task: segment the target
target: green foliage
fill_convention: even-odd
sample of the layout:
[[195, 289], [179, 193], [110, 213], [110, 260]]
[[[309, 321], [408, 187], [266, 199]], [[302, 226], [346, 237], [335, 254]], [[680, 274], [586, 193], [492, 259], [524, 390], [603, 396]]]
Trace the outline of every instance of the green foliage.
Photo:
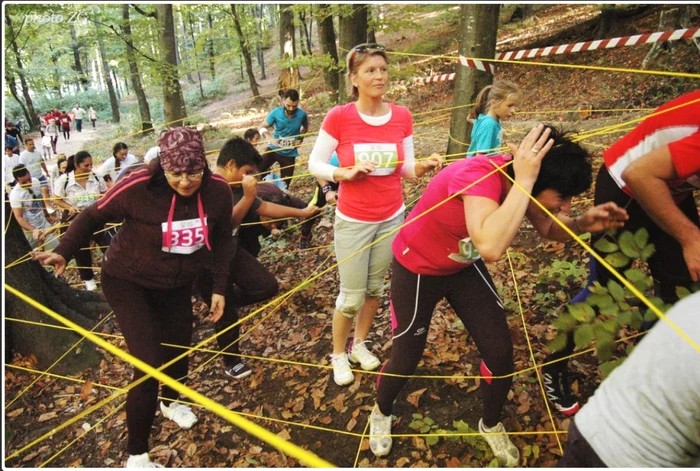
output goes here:
[[[482, 437], [478, 434], [478, 430], [472, 428], [465, 422], [461, 420], [457, 421], [453, 421], [453, 425], [454, 429], [445, 431], [449, 434], [454, 434], [454, 436], [448, 436], [447, 440], [452, 442], [461, 441], [469, 446], [476, 460], [480, 460], [486, 456], [488, 458], [493, 456], [490, 447]], [[497, 459], [494, 458], [490, 460], [488, 467], [493, 467], [492, 464], [494, 460], [498, 463]]]
[[[603, 376], [608, 375], [621, 361], [612, 358], [616, 348], [616, 340], [621, 329], [625, 327], [634, 330], [640, 329], [644, 321], [654, 321], [657, 315], [649, 308], [628, 288], [624, 287], [615, 279], [610, 279], [604, 287], [597, 281], [589, 288], [591, 292], [585, 302], [566, 306], [568, 310], [552, 323], [559, 333], [548, 345], [551, 351], [559, 351], [566, 345], [567, 334], [572, 333], [576, 347], [582, 349], [595, 345], [596, 354], [601, 362], [600, 369]], [[653, 288], [653, 279], [637, 265], [646, 261], [654, 252], [654, 245], [649, 243], [649, 235], [646, 229], [642, 228], [634, 233], [624, 230], [618, 237], [615, 231], [611, 231], [593, 245], [600, 251], [606, 254], [605, 258], [614, 268], [626, 268], [623, 274], [627, 281], [638, 291], [645, 295], [651, 304], [663, 312], [670, 307], [659, 298], [651, 295]], [[678, 298], [689, 295], [691, 291], [685, 288], [677, 288]]]
[[[412, 416], [413, 420], [408, 424], [409, 428], [417, 431], [422, 434], [427, 434], [433, 432], [438, 432], [438, 427], [431, 418], [422, 415], [418, 413], [414, 413]], [[425, 438], [427, 444], [431, 446], [437, 444], [439, 441], [440, 437], [432, 435]]]
[[[554, 260], [550, 266], [543, 269], [540, 273], [537, 281], [541, 283], [548, 282], [555, 282], [562, 285], [570, 286], [570, 281], [573, 281], [573, 284], [577, 285], [585, 281], [587, 274], [587, 269], [580, 265], [579, 261]], [[569, 280], [571, 276], [574, 280]]]

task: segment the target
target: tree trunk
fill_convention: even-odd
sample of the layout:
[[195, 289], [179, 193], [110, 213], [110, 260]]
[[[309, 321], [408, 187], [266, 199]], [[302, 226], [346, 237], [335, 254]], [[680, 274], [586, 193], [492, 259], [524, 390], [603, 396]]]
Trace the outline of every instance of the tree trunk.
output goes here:
[[204, 101], [205, 97], [203, 90], [201, 75], [199, 68], [196, 52], [196, 43], [194, 33], [192, 16], [190, 10], [188, 10], [188, 20], [190, 28], [190, 34], [192, 42], [192, 47], [191, 51], [193, 59], [195, 64], [195, 68], [197, 75], [201, 100]]
[[81, 62], [80, 51], [80, 46], [75, 29], [75, 25], [74, 22], [70, 22], [69, 32], [70, 32], [72, 42], [70, 47], [71, 47], [73, 54], [74, 61], [73, 68], [78, 76], [78, 83], [81, 90], [86, 89], [89, 83]]
[[163, 101], [165, 120], [165, 125], [173, 127], [182, 126], [187, 115], [177, 67], [175, 35], [172, 5], [168, 4], [157, 4], [156, 8], [159, 33], [160, 52], [163, 59], [159, 64], [163, 93]]
[[[459, 35], [461, 39], [459, 46], [459, 54], [466, 57], [479, 58], [489, 58], [495, 56], [495, 52], [498, 23], [499, 5], [495, 4], [486, 5], [482, 4], [462, 4], [460, 8], [461, 21]], [[454, 104], [455, 108], [452, 112], [450, 127], [450, 135], [453, 139], [449, 139], [447, 154], [451, 156], [466, 153], [467, 147], [463, 143], [469, 142], [472, 126], [467, 120], [469, 110], [465, 105], [473, 103], [479, 91], [484, 87], [492, 83], [493, 79], [492, 74], [463, 66], [458, 66], [455, 79]]]
[[367, 22], [368, 22], [367, 41], [369, 43], [377, 43], [376, 36], [376, 19], [373, 19], [372, 11], [374, 7], [373, 5], [367, 5]]
[[[182, 64], [182, 62], [186, 62], [186, 76], [188, 83], [192, 85], [196, 83], [193, 78], [191, 71], [191, 67], [190, 63], [192, 60], [192, 48], [189, 47], [187, 39], [187, 33], [184, 15], [182, 11], [182, 7], [178, 4], [177, 15], [179, 20], [181, 31], [181, 39], [179, 42], [177, 36], [175, 38], [178, 45], [178, 50], [180, 50], [180, 46], [181, 44], [182, 51], [178, 64]], [[194, 47], [193, 43], [192, 47]]]
[[98, 46], [105, 80], [107, 85], [112, 115], [112, 122], [119, 123], [120, 119], [119, 102], [115, 92], [115, 88], [111, 74], [111, 69], [107, 58], [105, 52], [103, 37], [102, 35], [98, 34]]
[[207, 45], [208, 59], [210, 71], [213, 81], [216, 77], [215, 60], [214, 44], [212, 32], [213, 27], [213, 23], [212, 19], [211, 12], [207, 11], [207, 19], [209, 28], [208, 33]]
[[[296, 55], [293, 15], [293, 11], [290, 5], [284, 5], [280, 4], [279, 25], [280, 58], [283, 60], [293, 59]], [[299, 72], [298, 67], [289, 67], [281, 70], [278, 80], [278, 94], [281, 96], [287, 89], [299, 89]]]
[[319, 4], [317, 11], [318, 33], [321, 51], [321, 55], [327, 55], [330, 62], [329, 66], [324, 67], [324, 75], [326, 86], [332, 92], [333, 102], [337, 103], [339, 86], [339, 76], [337, 72], [338, 62], [338, 54], [336, 44], [336, 39], [333, 22], [333, 17], [330, 11], [330, 6], [326, 4]]
[[133, 43], [128, 4], [122, 4], [122, 29], [124, 33], [124, 38], [127, 43], [126, 52], [130, 78], [138, 103], [141, 120], [141, 129], [144, 134], [153, 133], [153, 128], [149, 105], [143, 88], [136, 58], [135, 53], [132, 47]]
[[5, 14], [5, 18], [7, 26], [7, 32], [10, 38], [14, 38], [11, 44], [15, 57], [17, 69], [17, 73], [20, 79], [21, 89], [23, 95], [26, 108], [23, 107], [28, 124], [31, 124], [32, 129], [38, 129], [40, 124], [38, 116], [35, 110], [28, 85], [24, 75], [25, 70], [21, 58], [19, 48], [17, 44], [11, 19], [6, 9]]
[[30, 116], [28, 111], [25, 105], [19, 97], [17, 93], [17, 86], [16, 81], [14, 77], [14, 73], [8, 66], [5, 70], [5, 76], [8, 88], [9, 88], [12, 95], [22, 109], [24, 115], [28, 122], [30, 122]]
[[306, 31], [305, 16], [305, 12], [301, 11], [298, 11], [299, 26], [299, 34], [301, 53], [303, 55], [309, 55], [310, 51], [307, 47], [306, 40], [304, 34], [305, 29]]
[[[5, 283], [70, 320], [88, 329], [93, 328], [101, 317], [111, 310], [101, 294], [95, 292], [75, 290], [46, 271], [38, 262], [28, 261], [5, 270]], [[5, 320], [4, 326], [5, 351], [12, 350], [25, 356], [34, 355], [37, 359], [39, 369], [46, 369], [70, 348], [82, 338], [73, 331], [55, 329]], [[64, 375], [70, 375], [98, 365], [102, 357], [90, 342], [84, 341], [51, 370]], [[14, 261], [27, 254], [31, 249], [21, 228], [14, 218], [5, 194], [5, 225], [8, 229], [5, 236], [5, 253], [7, 261]], [[10, 293], [5, 293], [5, 317], [43, 323], [58, 324], [54, 320]]]
[[231, 4], [232, 13], [235, 27], [239, 42], [240, 51], [243, 57], [250, 87], [253, 94], [254, 101], [260, 101], [260, 95], [253, 71], [252, 65], [252, 61], [248, 47], [248, 42], [243, 33], [236, 8], [236, 4]]
[[308, 49], [312, 55], [313, 51], [313, 39], [312, 41], [313, 33], [314, 11], [314, 4], [309, 4], [309, 16], [308, 29], [305, 23], [304, 28], [305, 31]]
[[265, 80], [266, 78], [263, 43], [264, 41], [264, 34], [262, 24], [264, 17], [264, 5], [260, 4], [254, 6], [254, 10], [256, 18], [256, 29], [257, 35], [256, 48], [256, 52], [257, 60], [261, 70], [261, 80]]
[[[366, 42], [367, 34], [367, 12], [366, 5], [360, 4], [350, 6], [352, 10], [350, 14], [341, 15], [339, 19], [339, 44], [341, 52], [344, 56], [355, 46]], [[339, 74], [339, 102], [344, 103], [350, 98], [347, 94], [345, 84], [345, 72], [344, 61], [342, 61], [342, 69]]]

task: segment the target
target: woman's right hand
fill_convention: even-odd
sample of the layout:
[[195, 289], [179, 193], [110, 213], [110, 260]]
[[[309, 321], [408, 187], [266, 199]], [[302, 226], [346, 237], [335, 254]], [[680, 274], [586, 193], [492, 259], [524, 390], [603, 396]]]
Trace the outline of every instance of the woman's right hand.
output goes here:
[[67, 263], [65, 259], [61, 255], [51, 252], [37, 252], [33, 251], [31, 254], [32, 261], [33, 260], [39, 261], [43, 266], [49, 265], [53, 266], [55, 270], [55, 275], [60, 276], [64, 273]]
[[513, 166], [516, 179], [519, 183], [532, 186], [537, 179], [539, 173], [541, 162], [544, 157], [554, 144], [553, 139], [548, 139], [551, 132], [550, 128], [544, 129], [544, 124], [538, 124], [525, 137], [517, 148], [513, 144], [509, 144], [513, 157]]
[[377, 165], [374, 161], [369, 160], [363, 161], [350, 168], [339, 169], [342, 171], [340, 180], [345, 180], [349, 181], [358, 180], [363, 178], [369, 173], [375, 170]]

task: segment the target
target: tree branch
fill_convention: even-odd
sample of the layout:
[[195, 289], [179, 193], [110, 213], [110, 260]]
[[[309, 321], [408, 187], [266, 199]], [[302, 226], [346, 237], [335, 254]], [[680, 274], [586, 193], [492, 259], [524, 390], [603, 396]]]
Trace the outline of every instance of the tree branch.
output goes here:
[[138, 5], [134, 4], [130, 4], [129, 3], [130, 7], [134, 8], [137, 12], [144, 16], [153, 18], [157, 19], [157, 15], [156, 11], [148, 12], [145, 11], [141, 9]]
[[145, 58], [152, 62], [158, 62], [157, 60], [136, 48], [133, 44], [133, 42], [128, 40], [124, 38], [123, 33], [120, 33], [113, 25], [100, 22], [100, 21], [93, 18], [92, 21], [96, 24], [103, 26], [112, 30], [116, 36], [122, 40], [127, 46]]

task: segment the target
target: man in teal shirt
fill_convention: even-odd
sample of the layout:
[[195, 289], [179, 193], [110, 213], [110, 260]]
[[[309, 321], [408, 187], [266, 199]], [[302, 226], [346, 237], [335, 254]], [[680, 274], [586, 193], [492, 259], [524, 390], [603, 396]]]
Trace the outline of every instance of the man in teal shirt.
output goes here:
[[[298, 155], [298, 148], [303, 140], [303, 135], [308, 129], [308, 114], [299, 107], [299, 94], [297, 90], [289, 89], [283, 95], [283, 106], [274, 109], [261, 124], [259, 130], [261, 137], [268, 139], [268, 145], [262, 156], [263, 160], [259, 170], [264, 173], [277, 161], [280, 166], [280, 172], [282, 179], [289, 186], [294, 172], [295, 160]], [[269, 130], [274, 126], [274, 134]]]

